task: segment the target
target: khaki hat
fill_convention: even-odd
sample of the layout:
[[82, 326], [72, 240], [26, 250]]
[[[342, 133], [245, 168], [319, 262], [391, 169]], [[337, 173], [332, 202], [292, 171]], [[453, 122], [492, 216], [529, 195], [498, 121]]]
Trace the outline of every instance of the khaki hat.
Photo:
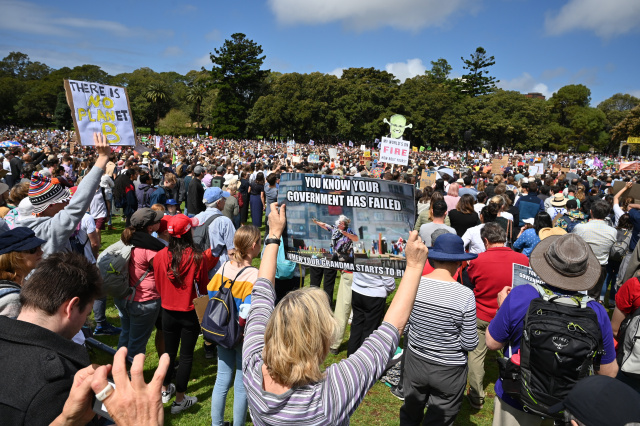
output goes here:
[[540, 229], [539, 234], [539, 236], [540, 240], [544, 240], [546, 238], [550, 236], [559, 236], [567, 234], [566, 230], [562, 228], [556, 226], [551, 228], [547, 227]]
[[578, 235], [569, 233], [561, 236], [554, 235], [546, 238], [536, 245], [530, 256], [530, 266], [534, 271], [545, 283], [564, 290], [573, 291], [584, 291], [593, 288], [600, 277], [601, 267], [599, 262], [589, 245]]
[[557, 207], [562, 207], [566, 205], [567, 200], [562, 193], [556, 193], [553, 198], [551, 202], [551, 205]]

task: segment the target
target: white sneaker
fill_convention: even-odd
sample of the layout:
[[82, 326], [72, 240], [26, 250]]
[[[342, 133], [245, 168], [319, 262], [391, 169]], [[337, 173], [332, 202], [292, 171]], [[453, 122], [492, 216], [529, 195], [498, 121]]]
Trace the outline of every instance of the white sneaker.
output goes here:
[[172, 404], [171, 407], [171, 414], [177, 414], [186, 409], [194, 405], [198, 401], [196, 397], [189, 396], [185, 395], [183, 401], [179, 403], [178, 404], [175, 400]]
[[168, 403], [176, 391], [175, 385], [171, 383], [167, 386], [167, 390], [162, 392], [162, 403], [164, 404]]

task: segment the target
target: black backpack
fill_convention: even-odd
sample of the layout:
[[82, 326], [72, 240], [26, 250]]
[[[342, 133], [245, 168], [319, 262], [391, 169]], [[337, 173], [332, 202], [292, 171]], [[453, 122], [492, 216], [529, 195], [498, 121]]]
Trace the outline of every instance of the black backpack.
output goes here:
[[602, 335], [595, 311], [588, 307], [587, 302], [594, 300], [586, 295], [564, 296], [555, 294], [550, 290], [535, 284], [536, 289], [542, 296], [531, 301], [524, 322], [523, 336], [521, 342], [520, 374], [520, 400], [526, 411], [546, 417], [562, 419], [563, 414], [549, 414], [548, 408], [564, 400], [569, 392], [579, 380], [594, 373], [594, 367], [598, 367], [603, 351]]
[[243, 331], [239, 323], [238, 312], [232, 292], [233, 286], [236, 280], [244, 271], [253, 266], [248, 266], [240, 270], [232, 281], [224, 276], [224, 265], [221, 272], [221, 282], [219, 290], [210, 299], [207, 305], [201, 324], [203, 336], [206, 340], [219, 345], [225, 348], [232, 349], [242, 339]]
[[562, 217], [564, 218], [567, 224], [566, 233], [571, 233], [575, 227], [576, 225], [587, 222], [587, 218], [583, 219], [574, 218], [567, 214], [564, 214]]
[[193, 240], [195, 245], [199, 250], [203, 252], [210, 248], [210, 238], [208, 230], [211, 223], [219, 217], [224, 216], [221, 214], [216, 214], [208, 218], [203, 224], [193, 228]]

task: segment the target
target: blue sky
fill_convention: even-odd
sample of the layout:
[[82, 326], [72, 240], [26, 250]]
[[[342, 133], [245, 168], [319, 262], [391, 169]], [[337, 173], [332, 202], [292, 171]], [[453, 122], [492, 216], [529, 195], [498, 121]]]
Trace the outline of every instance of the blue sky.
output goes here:
[[499, 87], [523, 92], [538, 91], [548, 96], [566, 84], [584, 84], [592, 90], [592, 106], [618, 92], [640, 96], [640, 82], [637, 77], [640, 63], [640, 0], [395, 0], [240, 0], [234, 1], [112, 0], [107, 2], [23, 0], [0, 0], [0, 58], [12, 51], [26, 52], [32, 59], [56, 68], [88, 63], [98, 65], [113, 75], [146, 66], [158, 71], [176, 71], [182, 73], [205, 66], [210, 69], [209, 53], [233, 33], [242, 32], [262, 46], [267, 57], [264, 67], [281, 72], [318, 72], [340, 74], [342, 67], [371, 67], [388, 70], [401, 79], [423, 73], [433, 60], [445, 57], [453, 67], [453, 77], [463, 73], [461, 56], [467, 57], [480, 45], [497, 60], [490, 72], [500, 80]]

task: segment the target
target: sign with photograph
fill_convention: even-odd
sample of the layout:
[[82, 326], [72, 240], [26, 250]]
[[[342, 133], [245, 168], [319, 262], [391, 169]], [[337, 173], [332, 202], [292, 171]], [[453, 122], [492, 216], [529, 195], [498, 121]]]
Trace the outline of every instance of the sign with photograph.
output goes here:
[[64, 80], [64, 84], [67, 101], [71, 110], [78, 140], [81, 145], [94, 145], [93, 132], [103, 133], [110, 144], [135, 146], [135, 131], [126, 88], [95, 83], [71, 80]]
[[364, 178], [295, 173], [281, 174], [278, 202], [287, 206], [287, 228], [285, 237], [285, 251], [287, 259], [304, 265], [401, 277], [406, 267], [405, 249], [406, 241], [415, 223], [414, 185]]
[[514, 287], [525, 284], [544, 284], [544, 281], [540, 279], [538, 275], [529, 267], [522, 265], [514, 263], [512, 268], [513, 274], [512, 283], [512, 287]]

